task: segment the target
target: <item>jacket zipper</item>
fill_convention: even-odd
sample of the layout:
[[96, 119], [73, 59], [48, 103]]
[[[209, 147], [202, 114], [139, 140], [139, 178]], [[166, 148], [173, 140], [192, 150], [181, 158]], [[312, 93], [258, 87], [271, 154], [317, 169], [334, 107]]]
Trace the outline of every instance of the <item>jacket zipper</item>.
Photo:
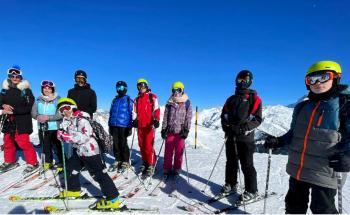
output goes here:
[[306, 133], [304, 139], [302, 152], [300, 161], [300, 165], [298, 169], [296, 179], [299, 180], [300, 180], [301, 172], [303, 168], [304, 163], [305, 155], [306, 152], [308, 139], [312, 125], [313, 124], [316, 112], [320, 105], [320, 102], [318, 102], [314, 108], [311, 115], [308, 125]]

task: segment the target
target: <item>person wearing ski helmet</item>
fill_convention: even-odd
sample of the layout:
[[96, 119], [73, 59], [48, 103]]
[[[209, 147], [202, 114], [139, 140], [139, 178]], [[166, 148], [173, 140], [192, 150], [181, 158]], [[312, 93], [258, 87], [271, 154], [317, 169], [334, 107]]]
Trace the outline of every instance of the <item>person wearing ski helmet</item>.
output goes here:
[[140, 167], [140, 171], [150, 176], [154, 174], [156, 159], [156, 155], [153, 147], [154, 143], [155, 133], [155, 129], [159, 127], [160, 113], [160, 109], [157, 96], [153, 93], [152, 93], [147, 80], [142, 78], [137, 80], [137, 88], [139, 92], [137, 98], [135, 99], [133, 111], [133, 125], [137, 130], [138, 138], [138, 142], [140, 149], [143, 163]]
[[181, 170], [183, 158], [184, 149], [185, 145], [185, 140], [187, 137], [191, 126], [192, 112], [192, 106], [188, 96], [184, 90], [185, 88], [182, 82], [177, 81], [172, 84], [172, 93], [165, 107], [162, 126], [161, 136], [165, 140], [164, 165], [163, 164], [164, 172], [164, 176], [166, 179], [173, 170], [174, 175], [178, 175]]
[[94, 180], [99, 183], [104, 198], [90, 206], [91, 209], [104, 210], [115, 209], [119, 208], [120, 202], [119, 193], [115, 185], [105, 169], [104, 165], [100, 156], [100, 148], [94, 136], [94, 132], [89, 121], [90, 117], [88, 113], [78, 110], [76, 102], [69, 98], [62, 98], [58, 100], [57, 109], [63, 116], [63, 120], [60, 126], [60, 129], [57, 133], [57, 138], [62, 142], [71, 144], [74, 149], [73, 154], [66, 162], [67, 178], [67, 190], [60, 191], [60, 197], [79, 197], [81, 194], [81, 185], [79, 179], [80, 173], [83, 167], [85, 167]]
[[223, 186], [221, 191], [223, 195], [226, 195], [237, 192], [237, 182], [238, 162], [240, 162], [244, 177], [245, 191], [240, 195], [239, 200], [242, 201], [248, 201], [258, 197], [257, 180], [257, 176], [253, 161], [253, 154], [255, 150], [254, 130], [262, 123], [262, 102], [256, 91], [249, 88], [253, 82], [253, 74], [247, 70], [242, 70], [237, 75], [235, 80], [236, 86], [235, 94], [229, 97], [224, 104], [221, 115], [221, 120], [222, 128], [225, 133], [226, 139], [226, 156], [227, 158], [225, 176], [225, 185]]
[[[281, 137], [267, 136], [264, 146], [267, 148], [276, 148], [288, 145], [289, 150], [286, 171], [290, 175], [289, 184], [289, 189], [285, 198], [285, 207], [286, 213], [306, 214], [308, 208], [310, 189], [311, 191], [311, 201], [310, 208], [313, 214], [336, 214], [338, 212], [335, 206], [335, 196], [337, 192], [337, 185], [342, 186], [345, 180], [346, 173], [350, 171], [350, 121], [349, 117], [350, 107], [348, 86], [340, 84], [342, 72], [339, 63], [332, 61], [319, 61], [312, 65], [308, 70], [305, 77], [306, 88], [309, 90], [307, 99], [297, 104], [294, 110], [290, 130]], [[337, 172], [344, 173], [342, 184], [337, 184]]]
[[95, 91], [92, 89], [89, 83], [87, 83], [87, 75], [85, 71], [81, 70], [77, 70], [74, 75], [75, 82], [74, 88], [70, 89], [68, 93], [67, 97], [73, 99], [77, 103], [79, 111], [80, 110], [89, 113], [91, 118], [93, 118], [93, 113], [95, 113], [97, 109], [97, 99]]
[[112, 164], [108, 170], [110, 172], [117, 170], [119, 172], [123, 172], [129, 167], [130, 151], [127, 142], [127, 137], [131, 135], [132, 129], [132, 119], [133, 101], [127, 94], [127, 86], [126, 82], [122, 81], [118, 81], [116, 84], [116, 88], [117, 94], [113, 100], [110, 110], [109, 122], [108, 120], [110, 134], [113, 136], [113, 146], [115, 158], [115, 162]]
[[57, 138], [57, 131], [59, 127], [60, 122], [63, 118], [61, 114], [57, 111], [57, 103], [60, 98], [56, 91], [55, 82], [48, 80], [43, 80], [41, 83], [41, 94], [36, 100], [32, 108], [31, 114], [33, 119], [37, 120], [39, 129], [38, 134], [39, 138], [42, 148], [42, 152], [45, 156], [45, 160], [42, 161], [43, 165], [45, 171], [53, 167], [54, 167], [52, 150], [55, 150], [58, 158], [57, 167], [58, 171], [62, 170], [63, 159], [62, 150], [60, 142]]
[[23, 79], [23, 75], [20, 66], [14, 66], [8, 69], [7, 74], [8, 78], [3, 81], [3, 88], [0, 95], [0, 107], [6, 115], [5, 121], [3, 125], [2, 131], [4, 134], [4, 162], [0, 167], [1, 172], [7, 171], [18, 166], [16, 155], [17, 148], [16, 145], [23, 151], [27, 166], [22, 173], [25, 175], [29, 174], [37, 170], [38, 166], [37, 156], [34, 148], [30, 141], [30, 135], [33, 131], [33, 128], [31, 116], [31, 110], [35, 99], [30, 88], [30, 85], [28, 81]]

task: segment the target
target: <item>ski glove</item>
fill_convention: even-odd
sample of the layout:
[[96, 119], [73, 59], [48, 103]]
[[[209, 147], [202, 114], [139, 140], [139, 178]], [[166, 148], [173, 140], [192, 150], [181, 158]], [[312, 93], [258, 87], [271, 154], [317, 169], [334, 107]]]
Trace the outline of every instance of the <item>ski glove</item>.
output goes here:
[[265, 140], [265, 142], [263, 146], [266, 148], [271, 148], [273, 149], [278, 148], [283, 146], [283, 140], [284, 139], [280, 138], [270, 135], [268, 135]]
[[138, 126], [138, 120], [136, 119], [132, 121], [132, 126], [135, 128], [139, 127]]
[[72, 135], [64, 132], [65, 131], [59, 130], [57, 132], [57, 139], [63, 142], [71, 142], [72, 140]]
[[188, 137], [189, 131], [188, 129], [183, 129], [180, 133], [180, 135], [182, 139], [186, 139]]
[[154, 120], [153, 123], [155, 128], [158, 128], [160, 124], [158, 120]]
[[166, 139], [167, 137], [167, 130], [166, 129], [162, 129], [161, 131], [161, 135], [162, 139]]
[[329, 157], [329, 166], [331, 169], [332, 167], [334, 171], [339, 172], [350, 172], [350, 150], [346, 151], [341, 151], [330, 156]]

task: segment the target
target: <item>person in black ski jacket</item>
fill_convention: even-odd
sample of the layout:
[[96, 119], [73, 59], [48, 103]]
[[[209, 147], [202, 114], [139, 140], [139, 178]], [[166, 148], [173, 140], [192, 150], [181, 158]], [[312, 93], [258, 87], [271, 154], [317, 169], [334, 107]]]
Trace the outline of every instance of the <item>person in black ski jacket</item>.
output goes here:
[[7, 79], [3, 81], [3, 88], [0, 95], [0, 107], [7, 115], [2, 130], [4, 134], [4, 162], [0, 167], [0, 171], [6, 171], [19, 165], [16, 162], [16, 154], [17, 148], [15, 144], [17, 143], [18, 147], [22, 149], [28, 166], [24, 169], [23, 174], [27, 174], [35, 171], [38, 167], [37, 155], [33, 146], [30, 141], [29, 135], [33, 132], [33, 128], [31, 114], [31, 110], [34, 103], [34, 97], [30, 88], [30, 84], [27, 80], [23, 80], [22, 72], [19, 66], [14, 66], [7, 71], [8, 77]]
[[262, 121], [262, 104], [261, 100], [258, 96], [256, 91], [249, 89], [253, 80], [253, 76], [251, 72], [247, 70], [243, 70], [236, 76], [236, 87], [235, 94], [228, 98], [222, 110], [221, 119], [222, 128], [225, 133], [226, 139], [226, 158], [227, 156], [225, 183], [221, 191], [223, 195], [237, 192], [237, 182], [238, 160], [240, 161], [242, 172], [243, 170], [245, 185], [245, 189], [244, 193], [240, 195], [240, 200], [244, 200], [247, 201], [256, 197], [258, 193], [257, 184], [257, 176], [253, 161], [253, 154], [255, 150], [254, 129], [260, 125]]
[[[309, 91], [308, 98], [298, 104], [294, 109], [290, 130], [284, 135], [280, 137], [267, 136], [264, 146], [268, 148], [277, 148], [287, 144], [289, 149], [288, 154], [288, 160], [286, 171], [290, 175], [288, 192], [285, 198], [285, 209], [287, 214], [305, 214], [309, 206], [309, 196], [311, 196], [311, 201], [310, 208], [313, 214], [337, 214], [338, 212], [335, 206], [335, 197], [337, 193], [337, 188], [343, 186], [347, 174], [350, 170], [350, 93], [347, 86], [339, 84], [342, 73], [340, 65], [333, 61], [321, 61], [312, 65], [309, 69], [305, 77], [306, 86]], [[341, 181], [338, 178], [339, 174], [343, 176]]]
[[87, 76], [86, 72], [82, 70], [79, 70], [75, 72], [75, 76], [74, 76], [76, 83], [74, 87], [68, 91], [68, 93], [67, 97], [72, 99], [77, 103], [79, 111], [80, 110], [89, 113], [89, 114], [92, 120], [93, 116], [93, 113], [95, 113], [97, 109], [97, 99], [95, 91], [91, 89], [90, 84], [87, 83]]

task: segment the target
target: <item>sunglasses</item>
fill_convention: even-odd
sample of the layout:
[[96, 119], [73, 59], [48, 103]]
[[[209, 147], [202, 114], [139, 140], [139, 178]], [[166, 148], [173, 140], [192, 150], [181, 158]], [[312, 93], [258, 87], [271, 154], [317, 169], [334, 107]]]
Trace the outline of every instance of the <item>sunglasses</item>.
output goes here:
[[8, 76], [11, 80], [11, 78], [16, 79], [22, 79], [22, 75], [14, 74], [9, 74]]
[[71, 111], [72, 109], [73, 108], [69, 105], [64, 105], [59, 108], [59, 112], [62, 114], [66, 111]]
[[143, 88], [147, 88], [147, 84], [142, 82], [138, 84], [137, 85], [138, 90], [142, 89]]
[[54, 87], [55, 86], [53, 82], [51, 81], [45, 80], [41, 82], [41, 86], [44, 87]]
[[326, 72], [325, 72], [313, 74], [310, 75], [305, 78], [306, 85], [314, 85], [318, 82], [320, 83], [324, 83], [330, 80], [332, 80], [336, 77], [333, 72], [329, 71], [328, 71]]
[[9, 76], [11, 74], [21, 75], [21, 71], [16, 69], [10, 69], [8, 72]]
[[180, 88], [175, 88], [177, 89], [172, 89], [172, 93], [175, 94], [177, 94], [182, 93], [182, 89]]

